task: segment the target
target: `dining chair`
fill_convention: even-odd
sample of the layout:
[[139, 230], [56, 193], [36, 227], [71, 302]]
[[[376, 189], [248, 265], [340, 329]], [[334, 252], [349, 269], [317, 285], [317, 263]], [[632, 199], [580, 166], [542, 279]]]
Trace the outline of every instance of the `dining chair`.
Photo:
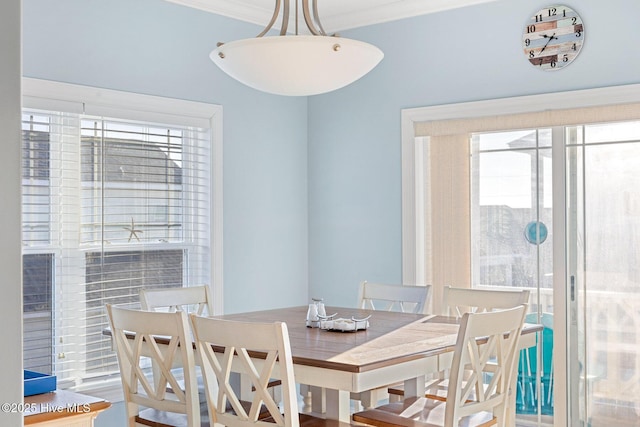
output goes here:
[[140, 302], [143, 310], [152, 311], [186, 311], [187, 313], [194, 312], [200, 315], [213, 315], [213, 305], [208, 286], [202, 285], [203, 286], [178, 287], [155, 289], [142, 289], [139, 294], [140, 298]]
[[[183, 311], [187, 313], [195, 312], [200, 315], [206, 314], [213, 315], [213, 307], [209, 287], [204, 285], [200, 286], [160, 288], [144, 289], [140, 290], [139, 297], [142, 309], [147, 311], [166, 312], [170, 312]], [[206, 402], [201, 382], [198, 385], [201, 404]], [[180, 360], [175, 361], [176, 366], [180, 366]], [[168, 390], [172, 393], [172, 388], [168, 386]], [[196, 365], [199, 365], [199, 360], [196, 360]]]
[[[114, 345], [120, 370], [126, 411], [129, 427], [147, 425], [160, 427], [165, 426], [173, 426], [200, 427], [202, 419], [200, 409], [195, 371], [194, 352], [190, 336], [187, 315], [182, 311], [166, 313], [126, 309], [107, 304], [106, 306]], [[181, 368], [177, 371], [175, 367], [178, 360]], [[136, 337], [130, 338], [131, 333]]]
[[358, 300], [359, 302], [359, 307], [365, 309], [395, 311], [415, 313], [422, 313], [427, 305], [428, 300], [431, 292], [431, 286], [427, 285], [423, 286], [419, 285], [399, 285], [391, 284], [371, 283], [364, 281], [360, 283]]
[[[529, 313], [524, 320], [528, 323], [539, 323], [543, 324], [543, 330], [538, 337], [538, 346], [522, 350], [518, 362], [517, 391], [517, 413], [532, 414], [537, 414], [539, 409], [543, 415], [553, 415], [553, 313], [541, 313], [538, 320], [538, 313]], [[538, 380], [540, 381], [540, 390], [536, 389]], [[540, 408], [538, 408], [538, 400], [540, 400]], [[538, 352], [540, 348], [540, 359]]]
[[[372, 283], [365, 281], [361, 282], [359, 287], [358, 306], [363, 309], [405, 312], [417, 314], [422, 313], [427, 305], [432, 289], [431, 285], [408, 285], [392, 284]], [[358, 393], [351, 393], [351, 399], [359, 402], [366, 408], [371, 408], [380, 400], [388, 397], [387, 387], [385, 387]]]
[[[511, 308], [521, 305], [528, 305], [530, 291], [525, 289], [521, 290], [463, 288], [448, 286], [444, 287], [442, 306], [440, 311], [442, 315], [459, 318], [466, 313], [478, 313]], [[426, 391], [425, 396], [434, 399], [445, 399], [447, 392], [447, 385], [449, 381], [447, 377], [448, 368], [444, 368], [437, 374], [425, 384]], [[397, 401], [405, 395], [402, 385], [396, 385], [388, 388], [391, 401]], [[449, 365], [443, 357], [443, 367]]]
[[510, 309], [488, 312], [466, 313], [462, 316], [454, 351], [447, 395], [444, 401], [431, 399], [424, 397], [408, 398], [401, 402], [390, 403], [376, 408], [354, 413], [352, 417], [354, 421], [380, 427], [441, 427], [505, 425], [511, 384], [514, 373], [519, 341], [524, 321], [526, 306], [522, 305]]
[[[152, 289], [142, 289], [140, 292], [140, 302], [143, 310], [154, 311], [184, 311], [187, 313], [194, 313], [198, 315], [213, 315], [213, 305], [208, 285], [183, 287]], [[271, 381], [270, 388], [272, 394], [275, 398], [279, 398], [279, 381]], [[199, 383], [201, 402], [205, 402], [204, 394], [202, 391], [201, 383]], [[199, 357], [196, 353], [196, 365], [200, 365]]]
[[520, 290], [506, 289], [490, 289], [462, 288], [449, 286], [445, 286], [443, 291], [442, 314], [449, 316], [461, 317], [465, 312], [483, 312], [502, 309], [511, 308], [521, 304], [529, 304], [530, 291], [525, 289]]
[[[292, 356], [287, 326], [284, 322], [264, 323], [242, 322], [203, 317], [191, 314], [191, 322], [195, 337], [196, 349], [202, 360], [202, 367], [209, 413], [216, 423], [231, 427], [343, 427], [351, 425], [335, 420], [329, 420], [299, 413]], [[235, 369], [242, 370], [248, 377], [254, 390], [254, 397], [249, 406], [243, 405], [236, 391], [230, 385], [230, 375]], [[267, 389], [271, 378], [278, 378], [282, 385], [282, 401], [279, 406]]]

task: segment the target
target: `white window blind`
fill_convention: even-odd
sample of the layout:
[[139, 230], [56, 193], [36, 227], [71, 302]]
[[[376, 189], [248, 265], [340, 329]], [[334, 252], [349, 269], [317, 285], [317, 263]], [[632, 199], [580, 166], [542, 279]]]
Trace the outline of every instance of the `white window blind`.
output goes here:
[[210, 238], [211, 176], [210, 129], [42, 110], [25, 110], [23, 116], [23, 216], [24, 324], [25, 368], [57, 374], [59, 387], [91, 387], [117, 373], [118, 368], [109, 337], [101, 334], [107, 323], [104, 305], [108, 303], [139, 307], [139, 291], [143, 288], [188, 286], [211, 283], [211, 243]]

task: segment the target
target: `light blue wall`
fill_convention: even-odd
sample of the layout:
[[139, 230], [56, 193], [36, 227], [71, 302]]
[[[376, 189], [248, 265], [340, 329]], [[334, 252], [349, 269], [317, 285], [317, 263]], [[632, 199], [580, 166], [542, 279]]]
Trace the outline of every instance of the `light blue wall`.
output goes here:
[[224, 127], [224, 278], [225, 312], [233, 312], [306, 303], [308, 289], [307, 250], [307, 98], [290, 98], [263, 94], [242, 85], [227, 76], [210, 61], [208, 55], [218, 42], [255, 36], [262, 28], [256, 26], [173, 4], [163, 0], [66, 0], [62, 2], [46, 0], [24, 0], [23, 41], [24, 76], [223, 105]]
[[363, 279], [399, 283], [401, 279], [401, 190], [400, 115], [403, 108], [425, 106], [635, 83], [640, 82], [640, 55], [636, 54], [640, 39], [636, 24], [640, 11], [640, 2], [625, 0], [582, 0], [565, 3], [579, 12], [585, 24], [586, 37], [582, 52], [573, 64], [557, 72], [543, 72], [526, 62], [521, 46], [522, 32], [528, 18], [549, 2], [501, 0], [491, 3], [347, 31], [341, 35], [376, 44], [385, 52], [385, 57], [379, 66], [361, 80], [340, 91], [309, 98], [309, 247], [310, 295], [323, 296], [328, 303], [354, 304], [357, 297], [357, 283]]
[[528, 17], [548, 3], [539, 1], [521, 2], [505, 0], [347, 31], [342, 35], [374, 43], [386, 53], [383, 62], [367, 76], [342, 90], [305, 99], [266, 95], [240, 85], [219, 71], [207, 58], [216, 42], [254, 36], [261, 29], [252, 25], [178, 6], [162, 0], [68, 0], [64, 2], [24, 0], [24, 74], [28, 76], [221, 104], [224, 108], [224, 218], [225, 308], [229, 312], [304, 303], [310, 295], [324, 297], [329, 304], [355, 304], [357, 284], [361, 279], [401, 282], [401, 220], [400, 111], [404, 108], [635, 83], [640, 80], [640, 57], [633, 52], [640, 42], [634, 19], [640, 12], [640, 2], [587, 0], [567, 4], [581, 13], [587, 33], [582, 53], [571, 66], [556, 72], [543, 72], [528, 64], [521, 49], [521, 34]]

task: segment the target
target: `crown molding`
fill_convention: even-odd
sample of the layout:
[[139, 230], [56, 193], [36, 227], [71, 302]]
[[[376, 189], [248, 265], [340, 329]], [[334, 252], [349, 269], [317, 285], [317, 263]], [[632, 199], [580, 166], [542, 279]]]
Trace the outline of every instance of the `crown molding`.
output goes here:
[[[340, 7], [349, 7], [349, 10], [321, 12], [320, 16], [323, 26], [327, 32], [334, 32], [432, 13], [479, 4], [491, 2], [496, 0], [382, 0], [376, 5], [369, 4], [365, 7], [358, 7], [357, 3], [341, 2]], [[273, 13], [273, 7], [262, 7], [251, 4], [250, 0], [241, 1], [235, 0], [165, 0], [170, 2], [220, 15], [263, 26], [269, 22]], [[288, 28], [293, 28], [293, 20]]]
[[332, 32], [339, 31], [398, 20], [428, 14], [479, 4], [492, 2], [497, 0], [432, 0], [428, 1], [422, 0], [404, 0], [400, 1], [387, 2], [378, 6], [355, 10], [343, 13], [326, 15], [322, 15], [321, 18], [323, 25], [328, 32]]
[[246, 1], [220, 0], [165, 0], [173, 3], [189, 7], [220, 15], [263, 26], [267, 24], [271, 18], [273, 10], [250, 4]]

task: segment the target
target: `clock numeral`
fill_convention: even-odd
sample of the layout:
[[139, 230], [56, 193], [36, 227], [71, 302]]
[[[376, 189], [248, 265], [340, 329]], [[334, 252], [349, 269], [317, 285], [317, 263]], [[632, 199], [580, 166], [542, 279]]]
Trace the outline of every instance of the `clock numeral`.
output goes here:
[[572, 25], [576, 25], [577, 21], [577, 17], [573, 17], [572, 20]]
[[577, 30], [575, 34], [576, 36], [576, 37], [580, 38], [582, 35], [582, 33], [579, 29], [578, 32]]
[[535, 56], [534, 50], [531, 50], [529, 53], [529, 58], [534, 58]]
[[577, 45], [578, 44], [574, 43], [571, 48], [573, 51], [577, 51]]
[[530, 46], [531, 42], [532, 41], [528, 38], [526, 39], [525, 40], [525, 45], [526, 47]]
[[535, 20], [536, 24], [538, 22], [542, 22], [543, 20], [543, 15], [541, 14], [535, 16]]
[[557, 62], [552, 60], [550, 63], [550, 67], [553, 68], [555, 68], [557, 63]]
[[548, 15], [549, 17], [554, 16], [556, 16], [557, 10], [556, 8], [552, 8], [548, 9]]
[[566, 17], [566, 9], [563, 9], [563, 17]]
[[534, 25], [529, 25], [527, 28], [527, 33], [532, 33], [536, 32], [536, 26]]
[[568, 54], [564, 54], [562, 59], [562, 63], [563, 62], [565, 63], [569, 61], [569, 59]]

